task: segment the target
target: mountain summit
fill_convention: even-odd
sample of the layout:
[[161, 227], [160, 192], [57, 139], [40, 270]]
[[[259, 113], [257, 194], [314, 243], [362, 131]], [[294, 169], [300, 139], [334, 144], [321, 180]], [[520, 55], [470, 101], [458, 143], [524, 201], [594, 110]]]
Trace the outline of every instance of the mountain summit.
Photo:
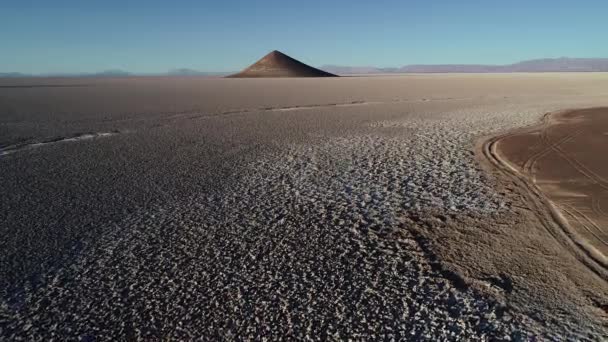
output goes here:
[[227, 77], [240, 78], [286, 77], [338, 77], [336, 75], [320, 70], [305, 64], [276, 50], [271, 52], [255, 63], [237, 74], [231, 75]]

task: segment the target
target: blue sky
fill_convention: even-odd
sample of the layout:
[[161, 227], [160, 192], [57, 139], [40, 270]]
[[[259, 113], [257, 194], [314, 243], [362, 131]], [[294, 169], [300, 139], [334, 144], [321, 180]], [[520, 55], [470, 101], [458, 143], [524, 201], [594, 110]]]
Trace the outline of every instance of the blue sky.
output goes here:
[[486, 0], [384, 1], [326, 0], [294, 1], [282, 0], [122, 1], [62, 0], [52, 1], [0, 0], [0, 72], [12, 71], [30, 73], [88, 72], [112, 69], [120, 69], [142, 73], [161, 72], [176, 68], [190, 68], [205, 71], [232, 71], [241, 69], [276, 48], [311, 65], [333, 64], [358, 66], [371, 65], [384, 67], [411, 64], [464, 63], [504, 64], [526, 59], [549, 57], [608, 57], [606, 38], [608, 34], [608, 1], [602, 0], [524, 0], [496, 1]]

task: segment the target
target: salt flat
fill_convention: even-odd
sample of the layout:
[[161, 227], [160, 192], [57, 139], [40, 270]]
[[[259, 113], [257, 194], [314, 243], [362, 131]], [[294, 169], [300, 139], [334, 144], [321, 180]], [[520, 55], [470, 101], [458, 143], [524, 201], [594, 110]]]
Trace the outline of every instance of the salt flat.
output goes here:
[[519, 187], [501, 176], [478, 152], [484, 137], [538, 122], [547, 111], [608, 105], [608, 74], [453, 74], [297, 79], [134, 78], [101, 79], [0, 79], [0, 189], [1, 276], [0, 335], [5, 339], [38, 340], [76, 338], [121, 339], [267, 338], [358, 339], [508, 339], [547, 338], [600, 339], [607, 334], [605, 306], [608, 298], [607, 280], [587, 268], [549, 233]]

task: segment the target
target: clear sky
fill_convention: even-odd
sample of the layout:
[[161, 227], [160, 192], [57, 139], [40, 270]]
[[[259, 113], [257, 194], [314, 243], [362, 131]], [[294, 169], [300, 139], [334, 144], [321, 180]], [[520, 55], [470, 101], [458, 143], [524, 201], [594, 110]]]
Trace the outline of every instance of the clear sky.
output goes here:
[[0, 0], [0, 72], [48, 73], [69, 72], [90, 72], [111, 69], [120, 69], [141, 73], [163, 72], [174, 68], [189, 68], [205, 71], [232, 71], [241, 69], [273, 49], [278, 49], [304, 62], [317, 66], [327, 64], [358, 66], [370, 65], [383, 67], [413, 64], [466, 63], [503, 64], [526, 59], [550, 57], [608, 57], [608, 1], [604, 0], [433, 0], [392, 1], [334, 0], [291, 1], [287, 0], [201, 0], [197, 1], [59, 0], [54, 1]]

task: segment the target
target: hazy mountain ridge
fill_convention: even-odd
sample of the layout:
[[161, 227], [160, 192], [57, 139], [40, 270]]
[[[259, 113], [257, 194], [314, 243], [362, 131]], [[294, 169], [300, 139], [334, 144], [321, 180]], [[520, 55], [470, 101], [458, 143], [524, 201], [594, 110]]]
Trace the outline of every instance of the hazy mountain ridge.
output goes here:
[[194, 69], [184, 68], [180, 68], [178, 69], [173, 69], [167, 72], [166, 75], [173, 76], [220, 76], [225, 75], [230, 73], [228, 72], [211, 72], [199, 71]]
[[560, 58], [550, 58], [529, 60], [507, 65], [456, 64], [432, 65], [408, 65], [398, 68], [356, 67], [340, 66], [330, 65], [322, 66], [321, 69], [334, 73], [343, 74], [364, 74], [387, 73], [473, 73], [510, 72], [608, 72], [608, 58], [571, 58], [564, 57]]
[[[608, 58], [573, 58], [564, 57], [560, 58], [549, 58], [528, 60], [506, 65], [460, 64], [416, 64], [399, 67], [388, 67], [384, 68], [369, 66], [353, 66], [325, 65], [318, 68], [334, 74], [379, 74], [402, 73], [498, 73], [521, 72], [608, 72]], [[224, 76], [233, 72], [208, 72], [185, 68], [178, 68], [162, 73], [133, 73], [118, 69], [89, 73], [63, 73], [29, 74], [17, 72], [0, 72], [0, 78], [49, 77], [119, 77], [142, 76]]]
[[118, 69], [106, 70], [98, 72], [88, 73], [56, 73], [34, 74], [28, 74], [16, 72], [0, 72], [0, 78], [16, 78], [39, 77], [123, 77], [146, 76], [221, 76], [229, 74], [229, 72], [206, 72], [185, 68], [181, 68], [179, 69], [173, 69], [163, 73], [133, 73]]

